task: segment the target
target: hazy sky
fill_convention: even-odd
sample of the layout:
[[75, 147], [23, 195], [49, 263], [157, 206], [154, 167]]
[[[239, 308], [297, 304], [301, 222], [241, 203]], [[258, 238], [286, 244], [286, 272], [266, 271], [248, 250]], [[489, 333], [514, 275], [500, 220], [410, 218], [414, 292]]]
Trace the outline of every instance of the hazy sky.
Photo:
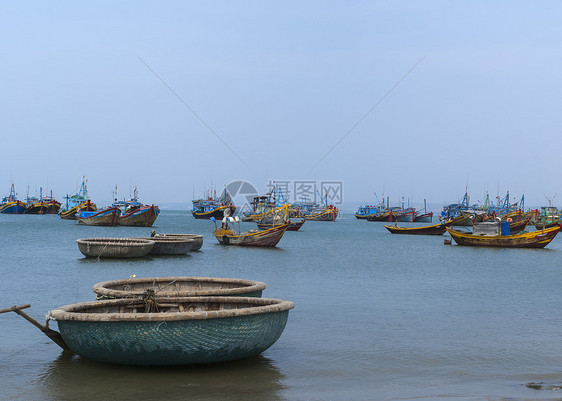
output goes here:
[[123, 197], [136, 184], [145, 203], [186, 202], [212, 184], [219, 189], [233, 180], [247, 180], [262, 189], [268, 179], [299, 180], [343, 180], [345, 201], [373, 201], [375, 192], [397, 202], [401, 195], [434, 203], [455, 202], [463, 195], [466, 184], [474, 202], [509, 190], [514, 198], [524, 193], [528, 205], [541, 205], [562, 190], [558, 153], [562, 146], [562, 104], [562, 2], [482, 1], [308, 1], [28, 2], [3, 2], [0, 9], [1, 101], [0, 195], [7, 194], [12, 179], [21, 198], [42, 186], [52, 189], [57, 198], [74, 191], [85, 174], [93, 200], [109, 201], [115, 184]]

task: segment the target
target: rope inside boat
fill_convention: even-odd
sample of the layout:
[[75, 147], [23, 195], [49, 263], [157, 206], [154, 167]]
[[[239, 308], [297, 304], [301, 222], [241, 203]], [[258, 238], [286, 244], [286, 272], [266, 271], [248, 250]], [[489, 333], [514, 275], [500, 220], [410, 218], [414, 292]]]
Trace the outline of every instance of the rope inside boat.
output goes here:
[[155, 297], [155, 291], [152, 289], [147, 289], [145, 293], [143, 294], [142, 301], [144, 304], [145, 309], [144, 311], [145, 313], [149, 313], [158, 312], [158, 308]]

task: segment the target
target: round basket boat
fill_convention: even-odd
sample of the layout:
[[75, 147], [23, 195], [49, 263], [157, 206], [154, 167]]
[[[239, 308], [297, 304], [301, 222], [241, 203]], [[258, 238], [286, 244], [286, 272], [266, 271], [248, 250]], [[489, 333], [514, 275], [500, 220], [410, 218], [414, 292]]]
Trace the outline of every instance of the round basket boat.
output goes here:
[[150, 250], [149, 255], [185, 255], [191, 250], [195, 240], [190, 238], [176, 237], [151, 237], [149, 238], [140, 238], [142, 239], [154, 241], [155, 243], [152, 249]]
[[293, 302], [274, 299], [239, 297], [188, 297], [165, 300], [156, 304], [157, 312], [144, 312], [146, 305], [141, 302], [134, 304], [129, 298], [78, 303], [61, 307], [49, 312], [48, 318], [57, 321], [60, 333], [70, 349], [82, 357], [99, 361], [119, 364], [152, 366], [163, 365], [184, 365], [214, 363], [240, 359], [258, 355], [275, 343], [284, 330], [290, 309], [294, 308]]
[[151, 278], [131, 278], [107, 281], [98, 283], [93, 286], [93, 290], [96, 295], [97, 299], [107, 299], [122, 298], [141, 297], [145, 294], [147, 290], [153, 290], [156, 297], [160, 298], [169, 297], [219, 296], [256, 297], [261, 297], [263, 291], [266, 287], [265, 283], [256, 281], [240, 279], [205, 277], [155, 277]]
[[76, 239], [80, 252], [87, 257], [104, 258], [133, 258], [146, 256], [151, 250], [156, 241], [136, 238], [89, 238], [85, 239]]
[[194, 241], [193, 245], [192, 246], [191, 251], [195, 251], [200, 249], [202, 247], [203, 243], [203, 235], [193, 234], [156, 234], [155, 237], [179, 238], [184, 238], [193, 239]]

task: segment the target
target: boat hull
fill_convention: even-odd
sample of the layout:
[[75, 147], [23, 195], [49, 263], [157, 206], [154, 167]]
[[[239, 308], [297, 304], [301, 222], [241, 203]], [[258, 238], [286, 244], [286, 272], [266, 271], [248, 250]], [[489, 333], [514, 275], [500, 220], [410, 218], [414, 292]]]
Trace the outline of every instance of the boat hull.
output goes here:
[[[182, 301], [179, 311], [168, 313], [84, 313], [92, 321], [84, 321], [75, 313], [65, 312], [72, 307], [99, 308], [109, 304], [124, 305], [131, 304], [131, 299], [120, 299], [90, 302], [66, 306], [49, 312], [49, 317], [57, 322], [62, 337], [71, 350], [85, 358], [103, 362], [128, 365], [155, 366], [209, 364], [241, 359], [257, 355], [269, 348], [279, 339], [286, 325], [289, 309], [294, 307], [293, 302], [260, 298], [232, 297], [198, 297], [196, 298], [177, 298]], [[230, 309], [221, 309], [222, 304], [233, 305]], [[209, 306], [204, 310], [198, 305], [206, 302]]]
[[[288, 224], [287, 231], [298, 231], [304, 224], [306, 220], [302, 219], [304, 220], [302, 220], [298, 222], [293, 222], [289, 221], [287, 222]], [[257, 225], [258, 229], [263, 230], [270, 228], [272, 228], [272, 224], [267, 224], [259, 223], [258, 221]]]
[[409, 212], [398, 216], [397, 219], [398, 222], [414, 222], [415, 220], [415, 212]]
[[181, 238], [152, 237], [148, 238], [141, 238], [143, 239], [155, 241], [154, 245], [148, 254], [151, 255], [184, 255], [191, 251], [192, 246], [195, 240], [186, 238]]
[[230, 230], [219, 229], [214, 232], [215, 237], [221, 245], [255, 246], [256, 247], [275, 247], [280, 240], [287, 229], [288, 225], [287, 223], [282, 225], [271, 228], [265, 230], [244, 232], [240, 234], [236, 235]]
[[537, 230], [545, 229], [557, 226], [557, 225], [561, 224], [561, 221], [557, 220], [559, 221], [547, 222], [537, 222], [539, 221], [533, 222], [533, 224]]
[[27, 214], [47, 214], [49, 209], [48, 204], [43, 202], [36, 202], [38, 203], [34, 203], [26, 208], [24, 213]]
[[0, 205], [0, 213], [7, 214], [24, 214], [26, 208], [24, 203], [20, 201], [16, 201], [12, 202], [9, 202], [5, 204]]
[[373, 214], [358, 214], [356, 213], [354, 214], [357, 219], [366, 220], [370, 217], [372, 216], [376, 216]]
[[391, 212], [385, 212], [379, 214], [368, 216], [367, 220], [372, 222], [374, 221], [391, 222], [395, 222], [397, 221], [397, 217], [395, 213]]
[[515, 221], [511, 222], [510, 225], [510, 233], [513, 235], [517, 234], [525, 230], [529, 222], [529, 219], [525, 219], [527, 220], [519, 221], [520, 222]]
[[113, 208], [108, 208], [91, 215], [87, 216], [81, 215], [80, 214], [76, 217], [79, 223], [80, 224], [94, 226], [113, 226], [117, 224], [118, 216], [119, 209], [111, 207]]
[[442, 224], [435, 225], [420, 227], [403, 227], [383, 225], [387, 230], [393, 234], [399, 234], [422, 235], [443, 235], [446, 231], [446, 226]]
[[76, 240], [80, 251], [85, 257], [104, 258], [132, 258], [143, 257], [147, 255], [155, 244], [155, 241], [139, 239], [137, 238], [89, 238], [87, 239], [80, 239]]
[[448, 228], [446, 229], [452, 238], [458, 245], [469, 246], [494, 247], [525, 248], [543, 248], [551, 242], [561, 229], [559, 225], [545, 230], [539, 230], [521, 234], [506, 236], [487, 236], [475, 235]]
[[196, 251], [200, 249], [202, 247], [203, 243], [203, 235], [195, 234], [156, 234], [155, 237], [183, 238], [192, 239], [193, 239], [194, 242], [192, 244], [191, 251]]
[[316, 221], [335, 221], [339, 212], [332, 210], [326, 210], [328, 211], [324, 211], [317, 213], [302, 216], [305, 220]]
[[96, 205], [89, 201], [87, 201], [79, 205], [77, 205], [68, 210], [63, 211], [59, 212], [59, 216], [63, 219], [72, 220], [76, 220], [77, 218], [76, 214], [82, 211], [96, 211], [97, 209]]
[[426, 222], [431, 223], [433, 218], [433, 213], [426, 213], [424, 214], [423, 214], [415, 216], [414, 221], [415, 222]]
[[211, 211], [207, 212], [200, 212], [192, 211], [193, 217], [197, 219], [209, 219], [212, 217], [222, 220], [224, 216], [224, 212], [227, 208], [229, 211], [229, 216], [233, 216], [236, 209], [235, 205], [224, 205], [226, 206], [221, 206]]
[[117, 221], [117, 225], [128, 226], [136, 226], [149, 227], [153, 225], [160, 211], [158, 207], [152, 205], [152, 206], [140, 208], [133, 211], [127, 214], [120, 216]]

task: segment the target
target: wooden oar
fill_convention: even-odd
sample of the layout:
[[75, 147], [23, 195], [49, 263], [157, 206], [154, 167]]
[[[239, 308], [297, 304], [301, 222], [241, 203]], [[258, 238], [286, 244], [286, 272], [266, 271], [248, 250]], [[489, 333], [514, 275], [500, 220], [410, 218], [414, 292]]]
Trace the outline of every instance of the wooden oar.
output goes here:
[[31, 307], [30, 303], [25, 305], [13, 306], [9, 308], [1, 309], [0, 313], [14, 312], [24, 318], [38, 328], [48, 337], [64, 350], [66, 351], [70, 349], [62, 337], [60, 333], [54, 330], [50, 329], [46, 324], [44, 326], [21, 310]]

